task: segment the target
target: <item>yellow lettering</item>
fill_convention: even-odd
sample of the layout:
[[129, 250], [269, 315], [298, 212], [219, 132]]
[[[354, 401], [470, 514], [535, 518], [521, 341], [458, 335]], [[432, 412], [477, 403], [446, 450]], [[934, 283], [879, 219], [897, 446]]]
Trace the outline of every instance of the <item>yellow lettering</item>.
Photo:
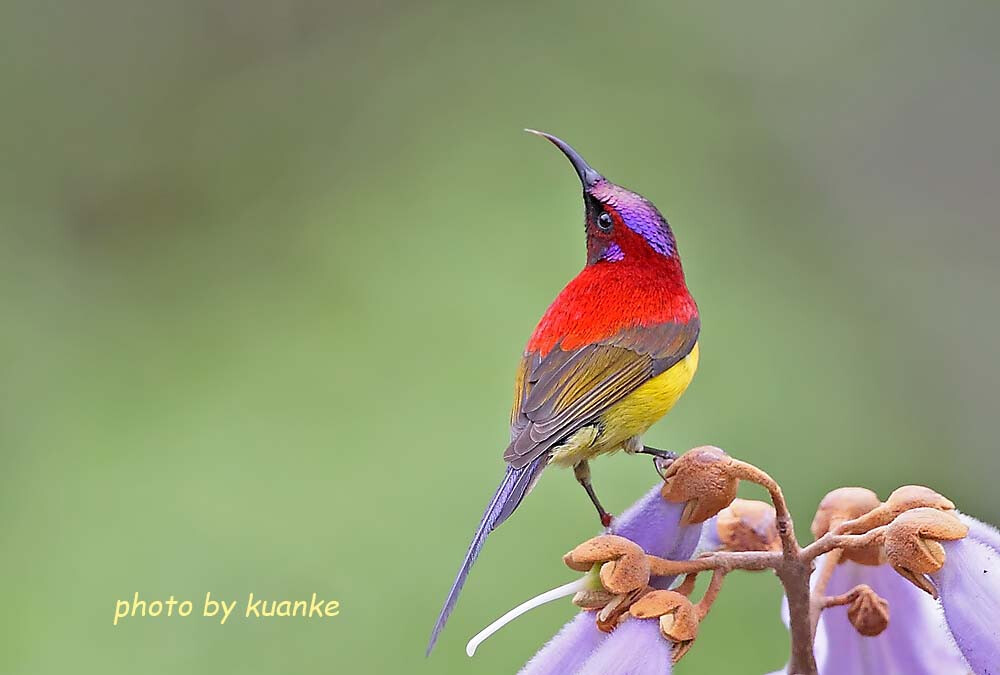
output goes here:
[[214, 616], [218, 614], [220, 606], [219, 602], [212, 600], [210, 591], [206, 595], [203, 613], [203, 616], [208, 617]]
[[116, 602], [114, 619], [113, 620], [113, 625], [117, 625], [119, 619], [124, 618], [128, 615], [128, 611], [129, 605], [128, 601], [124, 600], [117, 600]]

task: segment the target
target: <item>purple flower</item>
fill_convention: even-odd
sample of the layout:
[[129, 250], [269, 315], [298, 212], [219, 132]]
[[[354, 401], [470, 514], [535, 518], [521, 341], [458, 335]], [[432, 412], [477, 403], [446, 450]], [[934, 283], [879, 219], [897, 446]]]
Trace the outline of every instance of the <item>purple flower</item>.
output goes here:
[[[894, 571], [889, 565], [871, 566], [848, 561], [838, 565], [831, 576], [826, 592], [831, 596], [846, 593], [858, 585], [866, 584], [888, 603], [890, 618], [887, 628], [875, 637], [862, 636], [848, 618], [847, 606], [831, 607], [823, 611], [816, 632], [814, 648], [819, 675], [967, 675], [969, 667], [951, 637], [937, 602]], [[786, 601], [781, 609], [783, 619], [788, 626], [788, 610]], [[821, 570], [826, 556], [821, 556], [817, 561], [817, 570]], [[814, 585], [820, 575], [816, 572], [812, 580]], [[782, 670], [771, 675], [786, 672]]]
[[[848, 619], [846, 607], [832, 607], [823, 611], [817, 631], [816, 656], [820, 675], [850, 673], [857, 675], [963, 675], [968, 672], [968, 667], [948, 633], [940, 609], [932, 598], [901, 577], [888, 565], [870, 566], [846, 561], [836, 568], [827, 589], [829, 596], [845, 593], [860, 584], [866, 584], [888, 602], [890, 615], [888, 627], [879, 635], [872, 637], [861, 636]], [[824, 634], [822, 642], [818, 634]]]
[[561, 673], [574, 672], [578, 675], [670, 675], [672, 667], [671, 644], [661, 636], [658, 620], [652, 619], [641, 619], [630, 618], [616, 628], [589, 657], [579, 670], [574, 671], [558, 670], [549, 670], [548, 673]]
[[[669, 673], [671, 644], [661, 636], [657, 621], [629, 618], [609, 634], [597, 629], [594, 611], [582, 611], [575, 617], [524, 666], [522, 675], [558, 675], [580, 671], [590, 674]], [[657, 485], [613, 522], [606, 532], [628, 538], [649, 554], [671, 559], [688, 559], [695, 550], [702, 530], [702, 524], [680, 526], [680, 520], [686, 504], [667, 502], [661, 495], [662, 485]], [[483, 640], [504, 624], [537, 604], [587, 588], [587, 576], [580, 580], [551, 591], [516, 608], [473, 638], [466, 650], [471, 655]], [[649, 584], [655, 588], [666, 589], [674, 582], [674, 577], [652, 577]]]
[[[588, 672], [602, 672], [608, 675], [620, 673], [670, 672], [669, 668], [656, 671], [615, 669], [601, 671], [593, 670], [595, 664], [611, 664], [621, 660], [620, 652], [628, 652], [627, 637], [641, 633], [638, 627], [629, 628], [625, 634], [615, 637], [629, 624], [650, 624], [641, 630], [643, 636], [653, 635], [658, 640], [669, 667], [670, 659], [670, 645], [660, 636], [656, 621], [628, 620], [609, 635], [597, 629], [594, 612], [581, 612], [529, 661], [521, 671], [522, 675], [553, 675], [574, 672], [584, 664]], [[612, 523], [607, 532], [622, 536], [638, 544], [646, 553], [669, 559], [688, 559], [695, 550], [702, 532], [702, 524], [680, 526], [680, 518], [686, 504], [666, 502], [661, 495], [661, 486], [657, 485]], [[650, 585], [655, 588], [668, 589], [674, 580], [673, 576], [650, 579]], [[640, 646], [633, 644], [632, 649], [639, 653]]]
[[964, 539], [940, 542], [945, 552], [945, 561], [940, 570], [929, 575], [937, 589], [948, 625], [963, 655], [977, 675], [1000, 675], [1000, 533], [989, 526], [963, 515], [960, 519], [970, 530]]
[[610, 636], [596, 628], [594, 612], [580, 612], [555, 635], [521, 670], [521, 675], [545, 675], [559, 673], [575, 673], [599, 646]]
[[978, 541], [1000, 552], [1000, 531], [989, 525], [981, 522], [964, 514], [959, 514], [959, 518], [969, 529], [968, 538]]
[[699, 541], [696, 547], [695, 555], [702, 553], [714, 552], [723, 550], [725, 547], [719, 535], [718, 528], [718, 515], [717, 515], [704, 522]]
[[[702, 528], [702, 523], [684, 526], [680, 526], [680, 518], [686, 504], [668, 502], [661, 495], [661, 485], [657, 485], [635, 503], [611, 524], [606, 532], [621, 536], [632, 541], [642, 548], [647, 554], [674, 560], [686, 560], [692, 555], [700, 539]], [[652, 578], [651, 585], [657, 588], [668, 588], [673, 581], [673, 577]]]

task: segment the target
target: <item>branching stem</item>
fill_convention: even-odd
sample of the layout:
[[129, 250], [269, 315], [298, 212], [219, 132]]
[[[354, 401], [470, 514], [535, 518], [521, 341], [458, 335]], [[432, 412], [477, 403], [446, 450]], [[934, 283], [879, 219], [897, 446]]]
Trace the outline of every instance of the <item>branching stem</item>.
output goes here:
[[785, 560], [790, 562], [799, 556], [799, 545], [794, 532], [794, 524], [780, 487], [776, 481], [768, 474], [754, 465], [733, 459], [733, 465], [735, 477], [758, 484], [765, 488], [769, 494], [776, 513], [776, 528], [782, 544], [782, 550]]
[[[793, 521], [780, 486], [770, 475], [753, 465], [727, 457], [728, 477], [757, 484], [767, 490], [774, 508], [776, 529], [781, 545], [781, 551], [719, 551], [706, 554], [691, 560], [670, 560], [651, 555], [645, 555], [652, 576], [685, 576], [676, 590], [689, 598], [694, 589], [696, 576], [700, 573], [711, 570], [713, 575], [705, 594], [695, 607], [700, 619], [707, 615], [720, 590], [726, 575], [735, 570], [761, 571], [773, 570], [783, 586], [788, 605], [791, 646], [788, 675], [818, 675], [813, 646], [820, 615], [827, 607], [850, 604], [862, 593], [871, 590], [864, 586], [859, 586], [846, 593], [831, 597], [826, 597], [826, 589], [836, 567], [841, 561], [845, 550], [858, 549], [881, 544], [887, 531], [886, 518], [893, 515], [893, 510], [874, 517], [864, 517], [842, 523], [804, 548], [800, 546], [795, 534]], [[817, 557], [825, 555], [814, 589], [810, 590], [810, 580]], [[861, 529], [867, 525], [874, 527], [868, 531]]]
[[[818, 675], [813, 649], [813, 643], [819, 616], [825, 607], [852, 602], [859, 590], [830, 598], [825, 597], [825, 590], [844, 549], [866, 546], [878, 541], [884, 536], [884, 526], [863, 534], [827, 534], [803, 549], [795, 537], [793, 521], [780, 487], [772, 477], [758, 467], [733, 459], [731, 465], [734, 475], [740, 479], [758, 484], [767, 490], [775, 510], [776, 529], [781, 541], [781, 551], [720, 551], [685, 561], [666, 560], [655, 556], [647, 556], [652, 574], [658, 576], [688, 575], [681, 586], [688, 595], [693, 588], [693, 577], [700, 572], [713, 570], [713, 578], [704, 596], [697, 606], [702, 617], [707, 613], [720, 589], [725, 575], [734, 570], [774, 570], [784, 588], [790, 615], [791, 655], [788, 670], [789, 675]], [[816, 558], [825, 553], [831, 553], [825, 560], [815, 591], [810, 593], [810, 579]]]
[[886, 531], [886, 526], [882, 526], [863, 534], [849, 535], [828, 533], [803, 549], [801, 553], [803, 558], [810, 561], [819, 556], [835, 549], [860, 548], [882, 540]]

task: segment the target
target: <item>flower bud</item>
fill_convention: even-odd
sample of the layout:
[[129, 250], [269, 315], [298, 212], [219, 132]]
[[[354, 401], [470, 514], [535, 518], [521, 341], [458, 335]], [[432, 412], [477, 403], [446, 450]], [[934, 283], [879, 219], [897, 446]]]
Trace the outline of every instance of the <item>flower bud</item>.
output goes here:
[[701, 523], [715, 515], [730, 504], [735, 499], [739, 481], [733, 474], [731, 458], [721, 449], [710, 446], [703, 446], [691, 450], [681, 456], [670, 465], [664, 475], [665, 481], [661, 494], [668, 501], [678, 503], [683, 502], [685, 507], [681, 517], [681, 525]]
[[602, 535], [582, 543], [564, 556], [564, 564], [577, 571], [588, 571], [596, 564], [600, 564], [600, 580], [605, 589], [613, 594], [621, 594], [630, 592], [648, 585], [650, 577], [650, 568], [644, 551], [632, 541], [616, 535]]
[[837, 528], [841, 523], [857, 518], [879, 507], [881, 503], [874, 491], [859, 487], [842, 487], [829, 492], [820, 503], [811, 526], [811, 531], [816, 539]]
[[888, 524], [899, 515], [909, 510], [925, 507], [945, 511], [954, 510], [954, 503], [928, 487], [916, 485], [907, 485], [896, 489], [884, 503], [873, 509], [851, 522], [845, 523], [836, 529], [837, 534], [854, 534], [863, 533]]
[[760, 501], [737, 498], [717, 515], [715, 524], [718, 540], [722, 549], [730, 551], [781, 551], [781, 545], [776, 526], [776, 514], [773, 505]]
[[[841, 524], [861, 517], [878, 509], [881, 504], [876, 494], [870, 490], [858, 487], [844, 487], [833, 490], [824, 497], [818, 508], [811, 526], [812, 533], [817, 539], [829, 532], [838, 530]], [[844, 549], [841, 560], [848, 560], [867, 565], [879, 565], [885, 562], [883, 551], [877, 542], [867, 546]]]
[[945, 551], [940, 542], [959, 540], [968, 535], [968, 528], [952, 513], [928, 507], [921, 507], [904, 512], [893, 520], [886, 531], [884, 546], [888, 561], [899, 574], [936, 598], [937, 590], [925, 575], [939, 571], [945, 563]]
[[891, 493], [885, 503], [894, 510], [900, 512], [923, 507], [946, 511], [954, 510], [955, 506], [953, 502], [935, 491], [925, 486], [915, 485], [900, 486]]
[[879, 635], [888, 627], [890, 616], [888, 602], [879, 596], [868, 586], [863, 586], [858, 589], [856, 596], [848, 607], [847, 613], [850, 622], [861, 635], [868, 637], [873, 637]]
[[[662, 639], [657, 620], [628, 620], [618, 625], [610, 635], [600, 630], [595, 623], [595, 612], [580, 612], [548, 643], [541, 649], [522, 671], [521, 675], [549, 675], [553, 673], [575, 673], [579, 675], [605, 675], [615, 669], [628, 672], [652, 672], [662, 675], [670, 672], [672, 643]], [[649, 554], [673, 560], [688, 560], [695, 549], [702, 527], [697, 525], [682, 528], [679, 521], [685, 505], [668, 502], [661, 495], [663, 482], [658, 480], [655, 486], [613, 521], [608, 533], [624, 537], [638, 545]], [[606, 606], [615, 596], [601, 589], [605, 596], [587, 595], [579, 599], [587, 609], [597, 610]], [[594, 590], [601, 587], [591, 583], [590, 576], [599, 581], [599, 568], [588, 575], [586, 590]], [[650, 580], [655, 585], [672, 583], [672, 577], [660, 577]]]
[[638, 619], [658, 618], [661, 634], [667, 639], [675, 643], [672, 660], [676, 663], [687, 653], [697, 636], [699, 624], [699, 615], [688, 598], [673, 591], [656, 590], [643, 596], [630, 607], [629, 614]]

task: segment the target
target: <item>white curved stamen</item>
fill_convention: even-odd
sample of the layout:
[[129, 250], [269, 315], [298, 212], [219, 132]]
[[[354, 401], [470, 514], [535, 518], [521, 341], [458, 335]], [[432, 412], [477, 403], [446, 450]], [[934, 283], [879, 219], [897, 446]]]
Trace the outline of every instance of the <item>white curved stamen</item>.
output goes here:
[[545, 592], [526, 601], [512, 609], [490, 624], [477, 634], [467, 643], [466, 652], [470, 658], [474, 655], [479, 645], [504, 626], [523, 614], [545, 603], [564, 597], [572, 595], [588, 588], [586, 576]]

